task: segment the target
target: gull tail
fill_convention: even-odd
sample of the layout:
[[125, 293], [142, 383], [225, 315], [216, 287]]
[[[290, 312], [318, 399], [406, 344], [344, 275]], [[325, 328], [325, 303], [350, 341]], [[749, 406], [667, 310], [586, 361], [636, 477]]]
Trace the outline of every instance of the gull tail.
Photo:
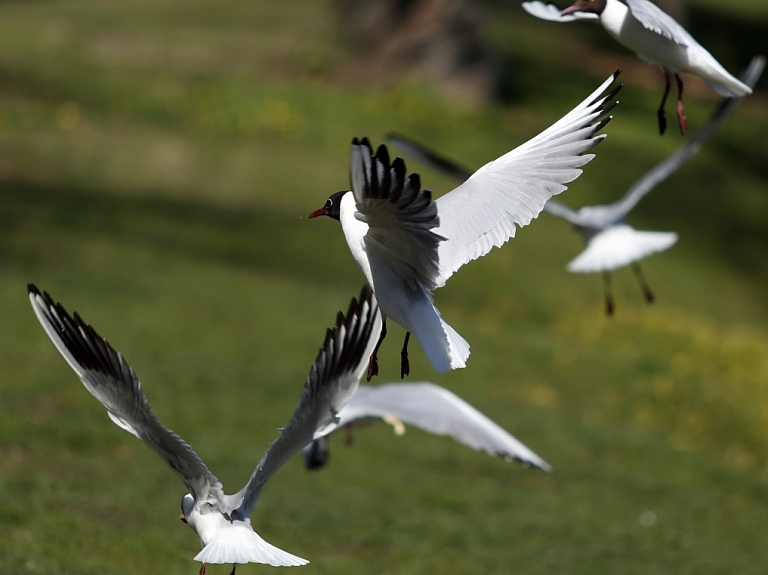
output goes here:
[[592, 273], [612, 270], [635, 262], [653, 253], [663, 251], [671, 247], [677, 240], [677, 234], [672, 232], [659, 232], [637, 231], [627, 225], [617, 225], [609, 228], [596, 235], [590, 240], [586, 249], [578, 256], [568, 264], [567, 269], [572, 272], [581, 273]]
[[433, 366], [440, 374], [452, 370], [466, 367], [466, 361], [470, 354], [470, 347], [467, 341], [442, 319], [439, 312], [432, 303], [431, 296], [412, 306], [409, 316], [410, 331], [415, 335]]
[[248, 523], [234, 525], [221, 531], [219, 535], [207, 545], [195, 556], [194, 560], [214, 564], [232, 564], [261, 563], [276, 566], [299, 566], [310, 563], [306, 560], [288, 553], [268, 543], [252, 530]]

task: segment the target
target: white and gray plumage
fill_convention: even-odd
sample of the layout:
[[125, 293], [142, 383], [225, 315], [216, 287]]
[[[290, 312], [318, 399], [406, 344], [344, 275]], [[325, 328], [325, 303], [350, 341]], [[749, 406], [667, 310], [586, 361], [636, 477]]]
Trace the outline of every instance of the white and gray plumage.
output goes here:
[[[544, 207], [544, 211], [568, 221], [577, 229], [587, 244], [587, 248], [567, 265], [570, 272], [604, 272], [606, 295], [606, 312], [612, 315], [614, 304], [610, 289], [610, 271], [631, 264], [640, 283], [647, 301], [652, 302], [654, 297], [644, 278], [637, 262], [648, 255], [667, 249], [677, 241], [676, 233], [639, 231], [624, 223], [624, 218], [649, 191], [672, 174], [697, 152], [741, 102], [743, 98], [728, 98], [721, 102], [704, 125], [692, 135], [679, 150], [657, 165], [634, 183], [620, 200], [606, 205], [587, 206], [575, 210], [553, 199], [549, 200]], [[466, 179], [472, 172], [403, 136], [391, 135], [388, 140], [404, 152], [438, 171], [459, 179]], [[766, 61], [763, 56], [754, 57], [740, 77], [747, 86], [754, 86], [762, 74]]]
[[203, 562], [200, 572], [204, 574], [206, 563], [233, 563], [233, 575], [237, 564], [252, 562], [281, 566], [306, 565], [306, 560], [283, 551], [266, 542], [252, 529], [250, 517], [265, 482], [290, 458], [316, 437], [326, 434], [339, 423], [338, 413], [353, 394], [366, 367], [382, 323], [375, 299], [366, 285], [358, 300], [352, 299], [346, 316], [338, 314], [335, 328], [327, 330], [324, 342], [306, 380], [299, 404], [289, 422], [261, 459], [246, 485], [234, 495], [225, 495], [221, 483], [186, 442], [160, 422], [150, 407], [139, 380], [124, 358], [76, 314], [72, 318], [62, 306], [30, 284], [28, 288], [30, 301], [38, 319], [55, 346], [89, 391], [106, 409], [113, 422], [141, 440], [171, 467], [189, 491], [182, 499], [182, 518], [199, 536], [203, 549], [194, 559]]
[[683, 82], [679, 74], [684, 73], [698, 76], [720, 95], [726, 97], [741, 97], [751, 93], [751, 87], [733, 76], [674, 19], [648, 0], [626, 0], [626, 4], [616, 0], [578, 0], [571, 6], [561, 11], [555, 4], [533, 0], [521, 4], [527, 12], [541, 19], [558, 22], [567, 22], [584, 19], [598, 21], [613, 38], [636, 53], [641, 59], [659, 65], [665, 73], [665, 90], [657, 115], [661, 135], [666, 131], [665, 104], [671, 85], [671, 75], [675, 75], [678, 91], [677, 113], [681, 134], [686, 132], [686, 119], [683, 106]]
[[[465, 445], [488, 454], [550, 472], [552, 467], [517, 439], [465, 401], [446, 389], [429, 382], [414, 383], [394, 383], [375, 387], [360, 385], [348, 404], [339, 413], [339, 423], [336, 430], [364, 425], [369, 422], [382, 420], [393, 426], [396, 434], [401, 435], [405, 432], [405, 423], [435, 434], [448, 436]], [[316, 439], [304, 449], [306, 467], [314, 469], [324, 466], [328, 458], [328, 440], [323, 436]]]
[[[443, 284], [463, 265], [486, 254], [495, 246], [500, 246], [514, 236], [516, 227], [526, 225], [538, 215], [549, 197], [566, 190], [565, 184], [581, 175], [581, 167], [594, 157], [587, 152], [606, 136], [597, 134], [610, 119], [607, 114], [616, 103], [613, 99], [620, 86], [605, 94], [618, 72], [605, 82], [583, 102], [545, 131], [512, 151], [482, 167], [457, 188], [433, 202], [429, 190], [422, 190], [418, 174], [406, 175], [405, 162], [399, 157], [390, 163], [386, 146], [380, 146], [375, 154], [367, 139], [352, 141], [350, 170], [351, 190], [333, 194], [322, 208], [311, 213], [310, 218], [325, 215], [340, 221], [350, 251], [375, 293], [385, 319], [379, 344], [386, 334], [386, 318], [390, 317], [407, 330], [401, 356], [401, 377], [408, 373], [407, 343], [411, 332], [417, 337], [437, 372], [465, 367], [470, 345], [442, 319], [433, 302], [432, 292]], [[374, 350], [369, 377], [377, 373], [376, 354]]]

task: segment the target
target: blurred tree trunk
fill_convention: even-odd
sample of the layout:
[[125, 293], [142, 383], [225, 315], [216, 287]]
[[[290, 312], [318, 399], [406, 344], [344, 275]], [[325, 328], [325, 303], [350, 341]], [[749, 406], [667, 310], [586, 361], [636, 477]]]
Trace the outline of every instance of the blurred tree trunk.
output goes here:
[[356, 77], [388, 81], [415, 71], [426, 75], [441, 86], [448, 94], [464, 100], [485, 102], [492, 98], [498, 81], [499, 59], [484, 43], [479, 28], [479, 20], [476, 5], [465, 0], [336, 0], [335, 7], [341, 31], [346, 41], [350, 42], [356, 61]]

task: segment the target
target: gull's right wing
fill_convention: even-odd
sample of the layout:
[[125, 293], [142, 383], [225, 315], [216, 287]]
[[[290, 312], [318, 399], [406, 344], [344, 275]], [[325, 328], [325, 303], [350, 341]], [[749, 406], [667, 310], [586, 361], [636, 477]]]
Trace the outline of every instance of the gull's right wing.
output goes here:
[[106, 409], [113, 422], [145, 443], [171, 467], [198, 502], [208, 502], [223, 508], [223, 493], [221, 484], [187, 443], [172, 431], [164, 427], [154, 414], [142, 389], [141, 383], [122, 355], [117, 351], [76, 313], [71, 317], [60, 303], [55, 303], [46, 292], [40, 292], [36, 286], [29, 284], [28, 291], [31, 304], [38, 320], [57, 349], [78, 376], [86, 388]]

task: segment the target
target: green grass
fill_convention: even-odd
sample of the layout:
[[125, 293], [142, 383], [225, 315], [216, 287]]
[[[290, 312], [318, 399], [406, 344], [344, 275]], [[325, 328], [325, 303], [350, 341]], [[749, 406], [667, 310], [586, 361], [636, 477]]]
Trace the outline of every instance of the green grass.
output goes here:
[[[572, 205], [611, 200], [683, 141], [675, 134], [656, 136], [654, 112], [661, 87], [652, 70], [598, 39], [595, 29], [530, 22], [514, 4], [488, 2], [487, 38], [513, 62], [513, 96], [506, 106], [456, 102], [416, 74], [390, 84], [337, 82], [335, 73], [351, 55], [327, 3], [230, 2], [7, 2], [0, 4], [0, 341], [0, 516], [2, 572], [58, 574], [196, 573], [197, 537], [177, 520], [183, 487], [146, 447], [112, 424], [54, 350], [26, 303], [26, 283], [32, 281], [93, 324], [131, 362], [161, 420], [191, 443], [230, 492], [239, 488], [293, 409], [325, 329], [363, 283], [335, 222], [305, 220], [332, 192], [347, 186], [347, 149], [352, 136], [368, 135], [377, 143], [388, 130], [402, 130], [476, 167], [525, 140], [566, 112], [618, 66], [625, 69], [621, 103], [594, 160], [561, 199]], [[699, 156], [646, 199], [629, 221], [641, 229], [677, 230], [681, 242], [644, 266], [659, 303], [646, 307], [629, 271], [615, 273], [617, 317], [603, 318], [600, 277], [569, 275], [563, 267], [582, 247], [563, 223], [543, 216], [505, 247], [460, 271], [436, 297], [444, 317], [473, 345], [468, 369], [440, 376], [431, 369], [417, 344], [412, 347], [412, 380], [431, 380], [461, 394], [553, 464], [551, 476], [510, 465], [413, 429], [400, 439], [382, 427], [360, 432], [350, 450], [335, 441], [331, 467], [311, 475], [294, 459], [268, 484], [254, 514], [254, 526], [269, 542], [312, 561], [301, 573], [758, 574], [768, 565], [765, 514], [768, 497], [768, 279], [766, 95], [760, 92], [748, 99]], [[700, 0], [692, 22], [718, 16], [726, 28], [748, 20], [749, 31], [768, 31], [765, 9], [756, 1], [725, 5]], [[692, 130], [704, 121], [716, 99], [692, 79], [687, 106]], [[397, 378], [400, 330], [395, 327], [381, 357], [381, 383]], [[757, 36], [746, 34], [724, 48], [729, 70], [746, 65]], [[423, 180], [439, 194], [451, 188], [450, 181], [425, 172]], [[272, 571], [268, 566], [240, 566], [241, 574]], [[229, 566], [210, 566], [211, 575], [229, 573]], [[711, 29], [694, 28], [704, 43]]]

